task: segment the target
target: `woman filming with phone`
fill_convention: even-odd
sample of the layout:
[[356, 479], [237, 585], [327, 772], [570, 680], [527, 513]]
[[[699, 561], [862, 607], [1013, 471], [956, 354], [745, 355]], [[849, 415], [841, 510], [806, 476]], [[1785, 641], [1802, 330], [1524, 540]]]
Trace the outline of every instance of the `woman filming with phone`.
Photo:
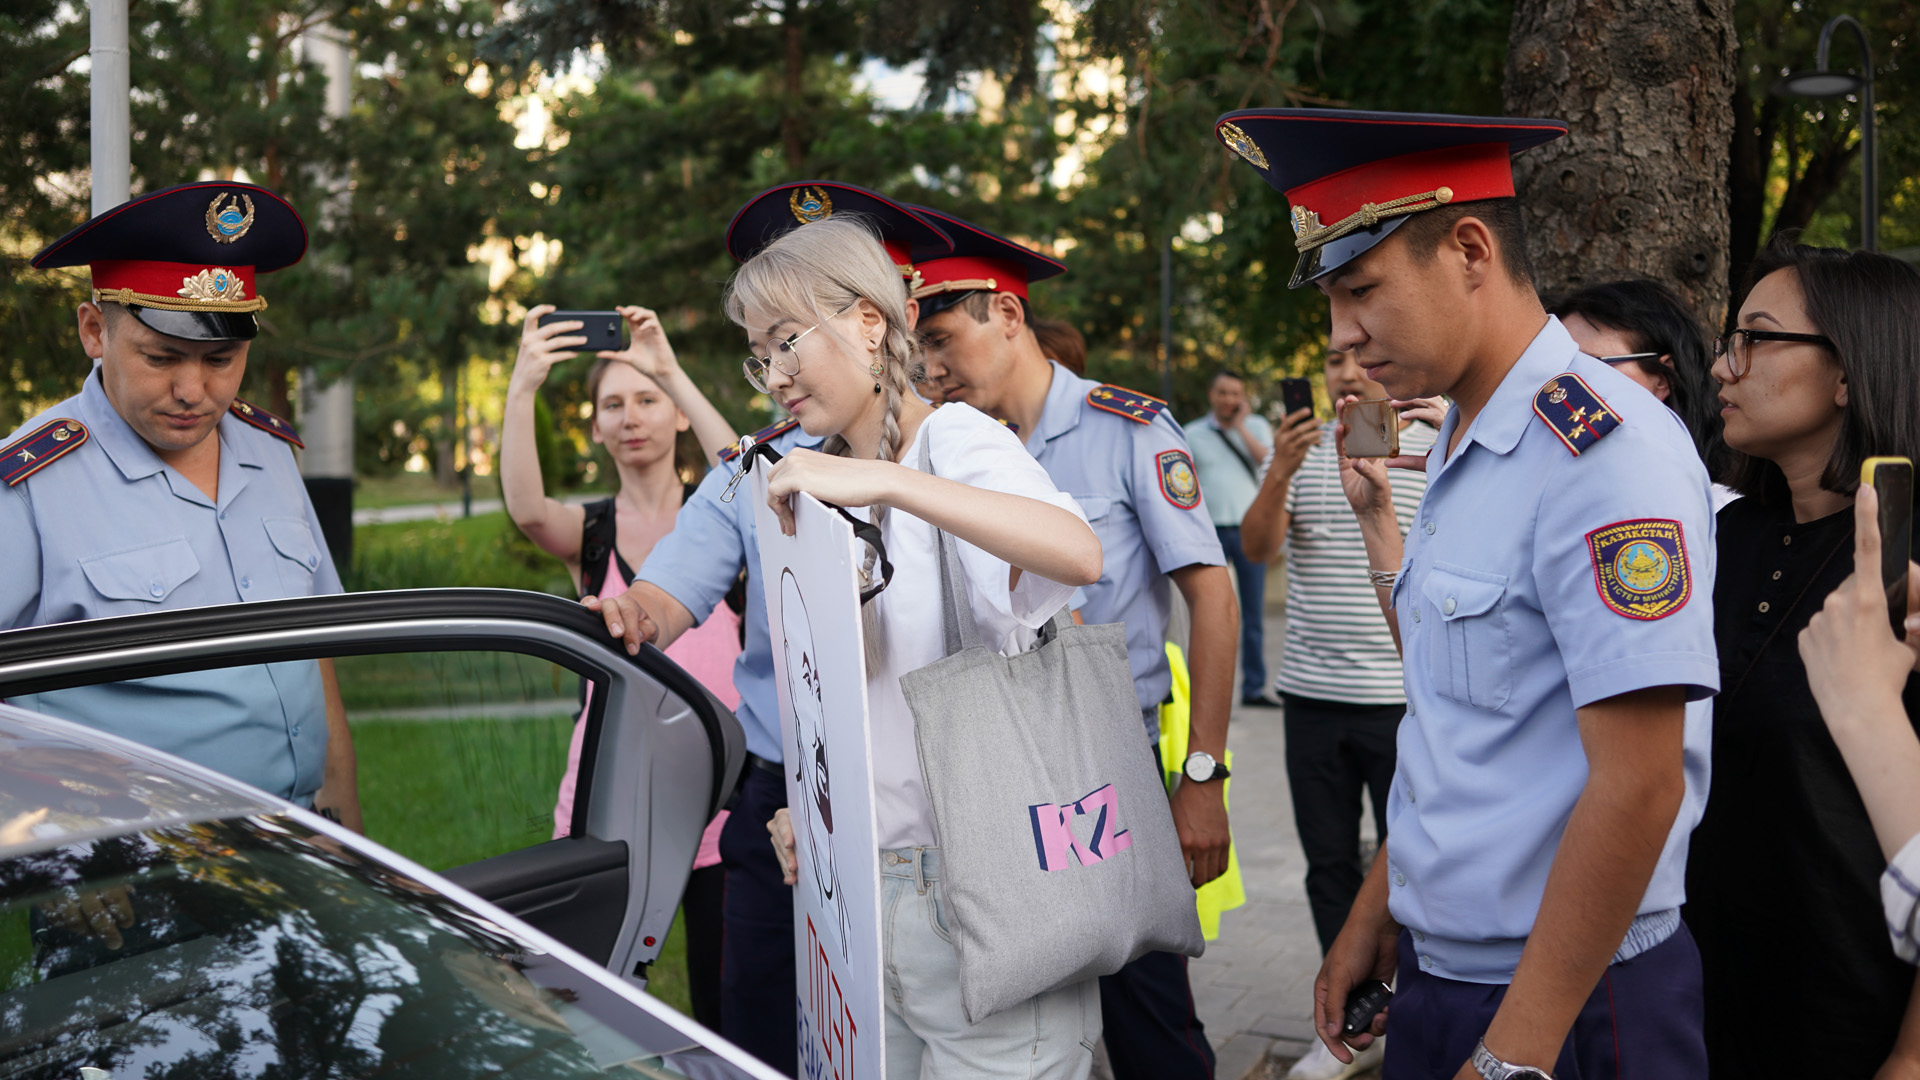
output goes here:
[[[963, 402], [932, 409], [910, 391], [920, 363], [895, 265], [872, 231], [853, 216], [838, 215], [785, 233], [743, 264], [729, 287], [726, 312], [747, 333], [749, 380], [788, 410], [809, 435], [827, 437], [820, 451], [793, 449], [768, 472], [770, 499], [785, 531], [794, 529], [791, 499], [801, 491], [865, 517], [879, 528], [894, 571], [890, 584], [864, 607], [874, 803], [881, 867], [882, 946], [890, 992], [885, 995], [887, 1077], [1087, 1077], [1100, 1024], [1097, 979], [1061, 986], [969, 1024], [962, 1004], [952, 911], [944, 899], [943, 861], [902, 678], [945, 657], [938, 529], [955, 539], [966, 583], [963, 595], [984, 642], [1003, 653], [1023, 652], [1074, 591], [1101, 576], [1101, 546], [1072, 497], [1061, 493], [1012, 431]], [[789, 885], [797, 881], [792, 821], [782, 808], [769, 826]]]
[[[588, 340], [578, 319], [541, 321], [554, 307], [542, 304], [528, 311], [504, 409], [501, 455], [502, 489], [508, 514], [529, 539], [566, 565], [581, 596], [621, 595], [655, 543], [673, 529], [683, 498], [698, 478], [735, 439], [734, 432], [681, 369], [656, 313], [636, 306], [617, 309], [630, 338], [625, 349], [599, 351], [585, 378], [592, 442], [606, 449], [618, 482], [614, 497], [582, 506], [563, 503], [546, 493], [535, 444], [535, 399], [553, 368], [575, 358]], [[689, 983], [697, 1020], [718, 1025], [719, 916], [724, 877], [719, 865], [718, 832], [726, 817], [724, 810], [706, 829], [685, 897]], [[665, 652], [731, 708], [741, 700], [732, 680], [733, 661], [739, 654], [743, 592], [737, 604], [722, 603], [702, 625], [673, 642]], [[554, 838], [569, 836], [586, 709], [574, 725], [565, 774], [559, 780], [554, 819]], [[705, 463], [679, 452], [683, 432], [696, 435]]]
[[[1920, 1003], [1912, 1000], [1916, 973], [1889, 950], [1879, 881], [1887, 863], [1866, 806], [1817, 702], [1821, 679], [1803, 661], [1797, 638], [1854, 568], [1856, 507], [1863, 463], [1874, 455], [1917, 456], [1920, 445], [1920, 271], [1890, 256], [1777, 242], [1757, 259], [1734, 330], [1716, 344], [1713, 368], [1731, 465], [1725, 480], [1743, 496], [1717, 514], [1717, 570], [1713, 601], [1722, 686], [1713, 706], [1711, 793], [1690, 848], [1684, 915], [1702, 953], [1707, 1047], [1715, 1078], [1920, 1076]], [[1908, 717], [1920, 715], [1920, 678], [1909, 674], [1900, 691]], [[1801, 1032], [1800, 1038], [1754, 1039], [1755, 1031]]]

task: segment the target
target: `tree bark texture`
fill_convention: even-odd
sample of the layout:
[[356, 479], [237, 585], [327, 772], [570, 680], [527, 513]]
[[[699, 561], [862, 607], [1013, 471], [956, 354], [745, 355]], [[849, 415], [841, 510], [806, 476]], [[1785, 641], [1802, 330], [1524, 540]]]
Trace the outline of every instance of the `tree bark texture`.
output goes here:
[[1730, 0], [1518, 0], [1515, 5], [1504, 93], [1508, 115], [1564, 119], [1571, 128], [1568, 136], [1515, 158], [1515, 180], [1540, 291], [1549, 297], [1592, 284], [1632, 277], [1651, 277], [1677, 290], [1711, 333], [1723, 324], [1728, 303], [1729, 215], [1727, 187], [1737, 47]]

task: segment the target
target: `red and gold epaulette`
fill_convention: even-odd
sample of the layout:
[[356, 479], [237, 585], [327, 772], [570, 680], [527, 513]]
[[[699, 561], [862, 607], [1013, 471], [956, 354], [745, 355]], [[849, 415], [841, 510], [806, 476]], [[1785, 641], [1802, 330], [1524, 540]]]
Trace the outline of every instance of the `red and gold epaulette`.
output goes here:
[[1103, 384], [1090, 391], [1086, 400], [1093, 407], [1145, 424], [1151, 424], [1155, 417], [1167, 408], [1167, 403], [1160, 399], [1125, 388], [1109, 384]]
[[236, 398], [230, 407], [230, 414], [248, 424], [286, 441], [296, 447], [304, 449], [304, 443], [299, 437], [294, 427], [290, 422], [246, 401]]
[[10, 486], [17, 485], [87, 441], [90, 433], [80, 421], [62, 418], [51, 421], [0, 451], [0, 476]]
[[[798, 424], [797, 419], [791, 417], [752, 433], [747, 437], [757, 444], [766, 442], [785, 434]], [[723, 462], [731, 462], [741, 455], [741, 442], [737, 441], [721, 451], [717, 457]]]
[[1622, 419], [1578, 375], [1567, 372], [1556, 376], [1541, 387], [1534, 400], [1533, 409], [1573, 455], [1578, 456], [1620, 425]]

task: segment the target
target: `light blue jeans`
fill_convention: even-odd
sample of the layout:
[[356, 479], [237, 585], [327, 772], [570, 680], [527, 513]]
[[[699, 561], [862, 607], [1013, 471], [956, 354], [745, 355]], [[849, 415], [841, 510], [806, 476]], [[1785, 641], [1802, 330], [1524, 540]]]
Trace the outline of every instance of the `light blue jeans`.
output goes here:
[[969, 1025], [965, 1019], [959, 983], [960, 971], [941, 886], [938, 848], [882, 850], [880, 860], [885, 984], [887, 1080], [956, 1080], [963, 1077], [1015, 1080], [1086, 1080], [1101, 1029], [1101, 1005], [1096, 978], [1058, 988]]

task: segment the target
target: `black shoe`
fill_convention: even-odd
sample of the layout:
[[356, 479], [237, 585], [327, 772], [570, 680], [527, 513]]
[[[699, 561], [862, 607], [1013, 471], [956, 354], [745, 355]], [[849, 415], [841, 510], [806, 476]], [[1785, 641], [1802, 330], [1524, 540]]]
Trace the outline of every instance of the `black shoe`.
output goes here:
[[1282, 708], [1283, 704], [1279, 701], [1264, 696], [1245, 697], [1241, 701], [1241, 707], [1270, 708]]

